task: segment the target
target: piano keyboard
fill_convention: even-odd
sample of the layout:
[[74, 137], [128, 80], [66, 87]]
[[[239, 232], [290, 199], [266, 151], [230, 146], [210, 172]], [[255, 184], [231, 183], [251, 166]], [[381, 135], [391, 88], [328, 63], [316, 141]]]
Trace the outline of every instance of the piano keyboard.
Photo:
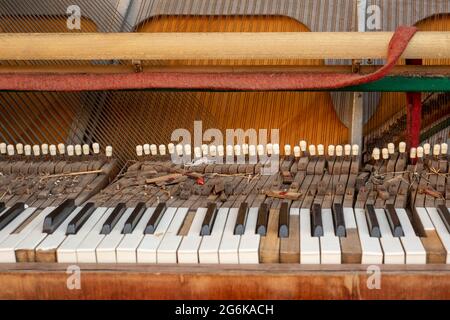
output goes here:
[[164, 151], [160, 155], [138, 153], [142, 158], [109, 183], [111, 171], [116, 173], [111, 156], [78, 154], [68, 147], [68, 156], [64, 155], [62, 145], [58, 156], [53, 146], [51, 156], [30, 155], [28, 146], [26, 154], [3, 156], [0, 165], [2, 171], [1, 187], [6, 190], [0, 206], [0, 262], [119, 263], [184, 264], [249, 264], [272, 263], [321, 264], [409, 264], [450, 263], [450, 189], [447, 174], [449, 169], [445, 146], [441, 146], [445, 153], [434, 151], [431, 155], [429, 146], [419, 147], [408, 155], [402, 143], [396, 152], [392, 146], [382, 150], [375, 149], [371, 161], [361, 168], [357, 146], [338, 147], [324, 154], [320, 145], [317, 152], [300, 144], [294, 155], [286, 154], [280, 158], [280, 172], [270, 175], [261, 174], [266, 163], [221, 164], [210, 161], [195, 165], [171, 162]]

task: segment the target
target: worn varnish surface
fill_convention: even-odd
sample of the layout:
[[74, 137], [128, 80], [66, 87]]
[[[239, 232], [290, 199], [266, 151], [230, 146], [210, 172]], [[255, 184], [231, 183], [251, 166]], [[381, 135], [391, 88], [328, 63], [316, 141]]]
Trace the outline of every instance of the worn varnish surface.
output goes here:
[[381, 266], [381, 290], [371, 290], [366, 287], [368, 276], [365, 265], [346, 265], [312, 266], [277, 264], [238, 266], [227, 265], [210, 267], [212, 265], [181, 266], [167, 265], [81, 265], [81, 290], [68, 290], [66, 286], [68, 276], [66, 272], [67, 264], [27, 264], [0, 264], [0, 298], [5, 299], [191, 299], [425, 299], [450, 299], [450, 266], [445, 265], [403, 266]]

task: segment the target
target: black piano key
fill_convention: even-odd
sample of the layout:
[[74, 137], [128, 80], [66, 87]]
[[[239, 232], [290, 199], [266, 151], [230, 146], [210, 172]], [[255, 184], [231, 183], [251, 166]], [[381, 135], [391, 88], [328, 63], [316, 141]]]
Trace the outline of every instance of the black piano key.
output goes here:
[[126, 207], [124, 203], [119, 203], [114, 209], [107, 219], [104, 223], [103, 225], [100, 233], [106, 235], [110, 233], [122, 216], [125, 211]]
[[437, 210], [441, 218], [441, 219], [446, 227], [448, 232], [450, 232], [450, 214], [446, 206], [444, 205], [438, 205]]
[[320, 237], [324, 235], [323, 228], [321, 210], [321, 205], [316, 203], [315, 202], [312, 206], [311, 223], [311, 232], [312, 236], [316, 237]]
[[21, 202], [18, 202], [11, 207], [4, 213], [0, 216], [0, 230], [1, 230], [5, 227], [21, 213], [25, 210], [25, 204]]
[[346, 237], [346, 232], [344, 216], [342, 204], [336, 202], [333, 206], [333, 218], [334, 222], [335, 234], [338, 237]]
[[163, 202], [158, 204], [147, 225], [144, 231], [144, 234], [153, 234], [155, 231], [166, 209], [166, 204], [167, 203]]
[[50, 213], [45, 217], [43, 225], [43, 232], [45, 233], [52, 234], [67, 217], [72, 213], [75, 208], [75, 201], [72, 199], [67, 199]]
[[94, 203], [90, 202], [83, 206], [83, 207], [78, 213], [69, 223], [67, 227], [66, 234], [67, 235], [72, 234], [76, 234], [88, 219], [95, 210], [95, 208]]
[[0, 202], [0, 214], [5, 208], [5, 203], [4, 202]]
[[240, 235], [244, 234], [245, 228], [245, 224], [247, 216], [248, 206], [249, 205], [245, 202], [244, 202], [240, 205], [238, 213], [234, 230], [234, 234], [236, 235]]
[[285, 238], [289, 237], [289, 206], [287, 202], [283, 202], [281, 205], [280, 209], [279, 220], [279, 238]]
[[266, 203], [262, 203], [260, 206], [258, 211], [258, 215], [256, 227], [256, 233], [262, 236], [265, 236], [267, 232], [268, 217], [269, 211], [268, 206]]
[[395, 208], [393, 204], [387, 204], [385, 210], [386, 216], [391, 229], [392, 233], [394, 237], [402, 237], [404, 236], [404, 232], [402, 228], [401, 224], [398, 218]]
[[129, 217], [126, 221], [124, 227], [122, 231], [123, 234], [127, 234], [132, 233], [134, 229], [139, 222], [147, 208], [144, 202], [139, 202]]
[[373, 237], [379, 238], [381, 237], [381, 233], [379, 225], [377, 219], [376, 215], [375, 210], [372, 204], [368, 204], [365, 211], [366, 215], [366, 219], [368, 224], [369, 232], [370, 236]]
[[202, 236], [211, 234], [212, 230], [217, 214], [217, 207], [216, 203], [209, 203], [207, 206], [207, 211], [204, 219], [202, 223], [202, 226], [200, 234]]

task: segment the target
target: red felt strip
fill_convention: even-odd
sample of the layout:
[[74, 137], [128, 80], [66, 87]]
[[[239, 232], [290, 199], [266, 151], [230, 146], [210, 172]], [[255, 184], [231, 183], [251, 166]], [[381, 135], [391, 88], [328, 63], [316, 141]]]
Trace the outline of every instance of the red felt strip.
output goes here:
[[256, 73], [203, 73], [199, 72], [185, 73], [156, 72], [152, 73], [118, 74], [4, 74], [0, 76], [0, 90], [35, 91], [82, 91], [105, 90], [148, 89], [196, 89], [257, 91], [272, 90], [312, 90], [335, 89], [364, 84], [378, 80], [386, 76], [395, 65], [417, 30], [415, 27], [399, 27], [394, 34], [389, 44], [387, 60], [386, 64], [375, 72], [367, 75], [351, 74], [310, 74], [289, 72], [271, 73], [260, 72]]

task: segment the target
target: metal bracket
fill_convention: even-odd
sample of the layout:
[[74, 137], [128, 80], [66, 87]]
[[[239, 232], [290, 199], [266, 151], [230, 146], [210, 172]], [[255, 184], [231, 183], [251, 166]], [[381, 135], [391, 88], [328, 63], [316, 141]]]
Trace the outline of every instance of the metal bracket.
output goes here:
[[358, 74], [359, 72], [360, 74], [361, 66], [361, 62], [363, 61], [359, 60], [352, 60], [352, 73]]
[[141, 61], [142, 60], [132, 60], [132, 63], [134, 67], [136, 73], [144, 72], [143, 71], [143, 67]]

